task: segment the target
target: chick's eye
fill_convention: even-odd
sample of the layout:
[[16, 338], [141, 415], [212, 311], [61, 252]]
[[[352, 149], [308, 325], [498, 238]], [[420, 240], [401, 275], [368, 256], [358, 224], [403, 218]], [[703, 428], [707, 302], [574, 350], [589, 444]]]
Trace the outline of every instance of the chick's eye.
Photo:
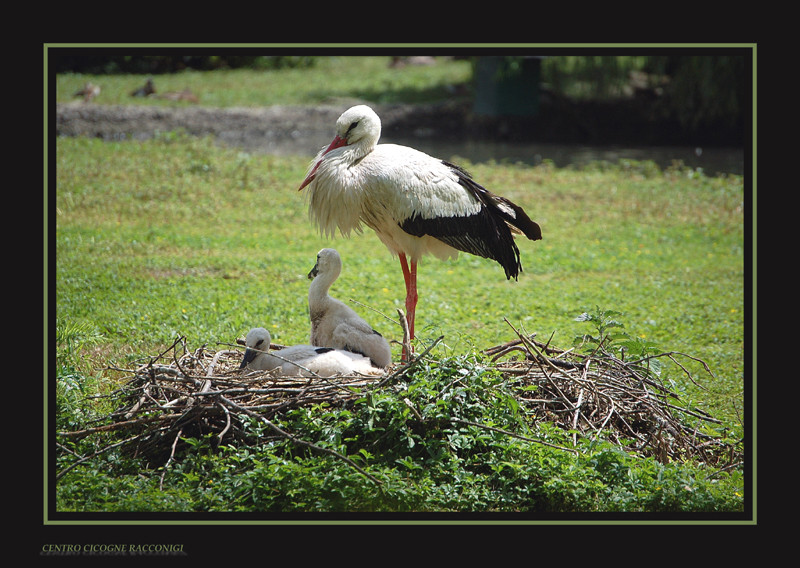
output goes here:
[[257, 347], [261, 345], [262, 345], [263, 341], [264, 340], [258, 340], [256, 344]]

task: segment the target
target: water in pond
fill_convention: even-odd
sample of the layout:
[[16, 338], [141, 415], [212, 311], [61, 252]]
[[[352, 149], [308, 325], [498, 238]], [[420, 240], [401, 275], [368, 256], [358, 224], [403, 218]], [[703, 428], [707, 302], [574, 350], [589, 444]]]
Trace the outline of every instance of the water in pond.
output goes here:
[[[527, 143], [486, 141], [469, 139], [457, 141], [450, 141], [433, 138], [413, 137], [406, 138], [385, 136], [381, 138], [381, 143], [393, 143], [411, 146], [434, 156], [447, 160], [467, 160], [473, 163], [481, 163], [492, 161], [499, 163], [522, 163], [535, 166], [546, 160], [552, 161], [557, 167], [580, 166], [593, 161], [605, 161], [617, 163], [623, 160], [652, 161], [664, 170], [678, 161], [693, 169], [701, 168], [709, 176], [725, 173], [741, 175], [745, 172], [744, 151], [740, 148], [661, 146], [626, 147], [620, 146], [589, 146], [574, 144]], [[318, 150], [328, 144], [327, 134], [315, 133], [318, 137], [301, 134], [288, 138], [259, 140], [258, 147], [249, 149], [277, 155], [304, 155], [312, 158]]]
[[519, 162], [535, 166], [546, 160], [552, 161], [557, 167], [578, 166], [594, 161], [617, 163], [623, 160], [652, 161], [663, 170], [678, 161], [693, 169], [701, 168], [708, 175], [716, 175], [720, 173], [744, 174], [744, 152], [741, 148], [646, 146], [640, 147], [592, 146], [534, 143], [515, 143], [489, 142], [468, 140], [455, 142], [419, 139], [387, 139], [382, 141], [409, 145], [442, 159], [463, 158], [475, 163], [494, 161], [501, 163], [514, 163]]

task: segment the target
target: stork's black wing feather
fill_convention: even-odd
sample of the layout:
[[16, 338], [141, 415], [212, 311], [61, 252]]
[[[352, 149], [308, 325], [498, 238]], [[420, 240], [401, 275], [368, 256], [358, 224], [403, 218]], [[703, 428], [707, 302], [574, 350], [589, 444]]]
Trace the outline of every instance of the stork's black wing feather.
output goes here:
[[479, 200], [482, 206], [477, 213], [465, 216], [426, 218], [416, 215], [403, 221], [400, 225], [403, 230], [412, 235], [419, 236], [429, 235], [461, 251], [497, 261], [504, 268], [507, 279], [516, 278], [522, 269], [519, 250], [514, 241], [511, 226], [533, 240], [542, 239], [540, 226], [532, 221], [521, 207], [506, 199], [490, 192], [474, 181], [464, 169], [449, 163], [443, 162], [457, 174], [459, 183]]

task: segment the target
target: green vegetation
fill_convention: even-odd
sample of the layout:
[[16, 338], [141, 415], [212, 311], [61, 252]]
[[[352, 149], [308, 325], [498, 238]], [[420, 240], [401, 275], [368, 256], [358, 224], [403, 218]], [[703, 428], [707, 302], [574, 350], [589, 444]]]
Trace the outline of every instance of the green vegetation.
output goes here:
[[[663, 171], [651, 163], [594, 164], [578, 169], [504, 163], [470, 164], [456, 156], [441, 156], [461, 163], [488, 187], [522, 205], [543, 228], [542, 242], [519, 241], [524, 270], [518, 282], [507, 282], [497, 264], [465, 254], [450, 263], [427, 258], [420, 267], [417, 320], [418, 352], [444, 336], [401, 389], [373, 389], [348, 410], [321, 406], [291, 411], [277, 424], [303, 439], [346, 455], [381, 483], [380, 487], [346, 463], [268, 436], [261, 422], [248, 425], [262, 442], [246, 446], [217, 446], [211, 438], [195, 439], [169, 463], [148, 464], [111, 446], [118, 440], [111, 434], [58, 439], [56, 504], [59, 511], [433, 511], [543, 513], [558, 512], [738, 512], [749, 489], [739, 468], [722, 471], [697, 463], [662, 463], [630, 454], [602, 439], [574, 441], [568, 432], [524, 415], [510, 397], [514, 385], [504, 381], [480, 351], [516, 338], [508, 323], [564, 349], [583, 337], [582, 349], [591, 349], [605, 333], [634, 354], [676, 350], [707, 362], [714, 377], [704, 373], [699, 362], [686, 363], [697, 384], [680, 368], [665, 362], [659, 376], [692, 405], [722, 420], [719, 434], [741, 440], [747, 408], [743, 391], [751, 362], [745, 359], [745, 286], [744, 183], [740, 176], [709, 177], [678, 164]], [[125, 377], [114, 368], [128, 369], [162, 352], [182, 334], [192, 346], [227, 347], [254, 325], [268, 327], [276, 343], [305, 343], [308, 337], [307, 274], [320, 247], [333, 246], [341, 252], [345, 268], [331, 293], [364, 304], [356, 307], [388, 338], [400, 339], [400, 328], [392, 321], [405, 296], [399, 264], [370, 232], [347, 239], [324, 240], [310, 223], [299, 184], [308, 164], [308, 158], [280, 158], [218, 147], [213, 141], [171, 132], [147, 141], [56, 140], [56, 193], [53, 199], [55, 263], [55, 368], [47, 370], [57, 390], [56, 430], [74, 432], [113, 410], [111, 394]], [[323, 61], [325, 80], [299, 67], [259, 73], [243, 71], [189, 72], [158, 76], [164, 90], [198, 89], [205, 105], [309, 104], [328, 96], [374, 100], [378, 93], [407, 90], [430, 97], [469, 77], [469, 63], [448, 61], [442, 78], [410, 67], [402, 80], [380, 74], [386, 61], [359, 69], [376, 83], [353, 93], [338, 57]], [[156, 104], [127, 97], [144, 76], [103, 76], [102, 102]], [[91, 76], [58, 76], [58, 99], [65, 100]], [[483, 424], [578, 451], [567, 451], [465, 423]], [[440, 429], [414, 428], [414, 408], [428, 421], [443, 420]]]
[[[182, 333], [192, 345], [231, 345], [252, 326], [267, 326], [279, 344], [307, 342], [307, 274], [320, 247], [333, 245], [342, 252], [346, 268], [332, 292], [394, 317], [405, 295], [399, 268], [372, 233], [333, 241], [322, 240], [308, 220], [303, 197], [296, 190], [308, 160], [246, 154], [217, 147], [211, 140], [168, 134], [148, 142], [59, 139], [57, 145], [56, 270], [58, 429], [75, 429], [93, 415], [110, 412], [103, 400], [84, 397], [113, 391], [120, 376], [106, 367], [127, 368], [160, 352]], [[492, 373], [477, 371], [478, 351], [515, 338], [503, 318], [564, 348], [589, 330], [578, 316], [600, 307], [613, 309], [631, 337], [706, 360], [715, 376], [697, 386], [678, 368], [666, 368], [662, 376], [697, 404], [741, 433], [744, 344], [742, 181], [739, 177], [710, 178], [678, 166], [663, 172], [650, 164], [633, 163], [617, 166], [598, 164], [579, 170], [500, 164], [467, 164], [479, 179], [524, 206], [543, 227], [543, 242], [520, 242], [525, 270], [518, 282], [507, 282], [493, 262], [464, 255], [454, 262], [426, 261], [421, 265], [418, 328], [420, 349], [443, 334], [429, 367], [417, 373], [408, 393], [419, 408], [452, 411], [426, 395], [439, 392], [453, 372], [470, 377], [469, 392], [479, 397], [494, 388]], [[109, 451], [70, 471], [58, 484], [58, 504], [63, 510], [530, 510], [735, 510], [741, 506], [742, 478], [736, 471], [718, 476], [693, 464], [664, 465], [626, 455], [618, 448], [596, 444], [575, 456], [466, 428], [444, 432], [446, 440], [403, 431], [402, 396], [377, 392], [349, 412], [320, 408], [286, 416], [284, 426], [298, 436], [357, 444], [364, 467], [384, 482], [384, 492], [375, 492], [368, 481], [341, 462], [300, 452], [284, 443], [214, 450], [204, 439], [174, 462], [161, 487], [161, 470], [140, 470], [135, 461]], [[501, 425], [518, 419], [497, 398], [475, 404], [470, 419]], [[105, 438], [81, 440], [59, 459], [60, 469], [111, 442]], [[389, 338], [400, 339], [399, 326], [374, 313], [370, 319]], [[551, 429], [546, 436], [558, 441], [565, 434]]]
[[[74, 94], [88, 82], [99, 85], [103, 92], [93, 101], [97, 104], [192, 104], [187, 102], [169, 102], [156, 98], [134, 98], [129, 94], [144, 84], [148, 76], [153, 77], [159, 94], [188, 90], [198, 96], [201, 104], [216, 107], [310, 104], [356, 98], [377, 103], [414, 103], [456, 99], [470, 95], [472, 86], [474, 59], [438, 57], [434, 67], [412, 65], [396, 68], [390, 66], [391, 57], [338, 56], [295, 57], [198, 58], [180, 72], [149, 74], [135, 71], [151, 66], [158, 69], [175, 68], [175, 62], [163, 57], [122, 64], [109, 60], [104, 67], [99, 61], [92, 70], [102, 74], [64, 73], [56, 77], [56, 101], [63, 102], [74, 100]], [[733, 125], [747, 115], [747, 59], [740, 54], [701, 56], [672, 54], [628, 56], [597, 55], [591, 56], [553, 56], [542, 59], [541, 80], [553, 92], [575, 101], [624, 99], [649, 90], [660, 93], [658, 99], [649, 104], [651, 116], [673, 116], [687, 132]], [[518, 68], [519, 58], [508, 56], [505, 73], [514, 73]], [[127, 73], [109, 74], [118, 69], [128, 69]]]
[[[416, 103], [453, 97], [452, 86], [470, 82], [473, 67], [469, 61], [440, 58], [434, 74], [426, 66], [408, 66], [401, 69], [389, 68], [390, 57], [337, 56], [315, 58], [310, 72], [306, 66], [258, 70], [247, 68], [227, 69], [210, 72], [189, 70], [178, 73], [152, 76], [159, 93], [174, 92], [189, 89], [198, 96], [202, 105], [218, 107], [312, 104], [356, 97], [378, 103]], [[73, 94], [89, 82], [100, 85], [103, 91], [94, 101], [99, 104], [165, 104], [161, 99], [131, 97], [130, 93], [143, 85], [149, 75], [95, 75], [70, 73], [57, 76], [56, 101], [63, 102], [74, 100]]]
[[[215, 444], [214, 436], [188, 439], [190, 447], [167, 469], [139, 470], [118, 455], [107, 456], [104, 463], [114, 472], [92, 467], [74, 470], [59, 484], [58, 501], [61, 510], [98, 511], [283, 512], [461, 512], [528, 513], [601, 512], [732, 512], [741, 510], [741, 474], [737, 471], [721, 474], [709, 468], [689, 463], [662, 464], [652, 459], [636, 458], [606, 441], [581, 439], [575, 448], [567, 432], [543, 423], [522, 429], [526, 436], [534, 436], [541, 444], [505, 433], [519, 429], [526, 419], [513, 403], [512, 384], [471, 355], [428, 362], [403, 388], [370, 390], [349, 409], [333, 409], [324, 405], [290, 411], [278, 425], [303, 440], [313, 440], [317, 446], [343, 454], [369, 473], [370, 479], [343, 461], [314, 453], [270, 436], [270, 431], [254, 421], [250, 427], [263, 443], [237, 447]], [[90, 453], [87, 441], [74, 445], [79, 452]]]

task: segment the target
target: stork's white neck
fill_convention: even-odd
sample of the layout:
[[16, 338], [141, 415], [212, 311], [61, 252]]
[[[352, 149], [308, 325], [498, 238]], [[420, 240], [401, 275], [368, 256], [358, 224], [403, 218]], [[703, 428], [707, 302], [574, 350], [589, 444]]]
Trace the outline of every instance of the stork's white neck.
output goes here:
[[342, 150], [342, 156], [351, 164], [369, 154], [377, 144], [381, 133], [381, 122], [377, 114], [369, 107], [365, 105], [358, 105], [349, 109], [338, 118], [336, 126], [337, 136], [348, 143]]
[[309, 287], [309, 305], [322, 307], [326, 303], [331, 300], [329, 294], [329, 290], [334, 281], [339, 277], [342, 268], [336, 265], [327, 267], [324, 271], [319, 272], [312, 281]]

